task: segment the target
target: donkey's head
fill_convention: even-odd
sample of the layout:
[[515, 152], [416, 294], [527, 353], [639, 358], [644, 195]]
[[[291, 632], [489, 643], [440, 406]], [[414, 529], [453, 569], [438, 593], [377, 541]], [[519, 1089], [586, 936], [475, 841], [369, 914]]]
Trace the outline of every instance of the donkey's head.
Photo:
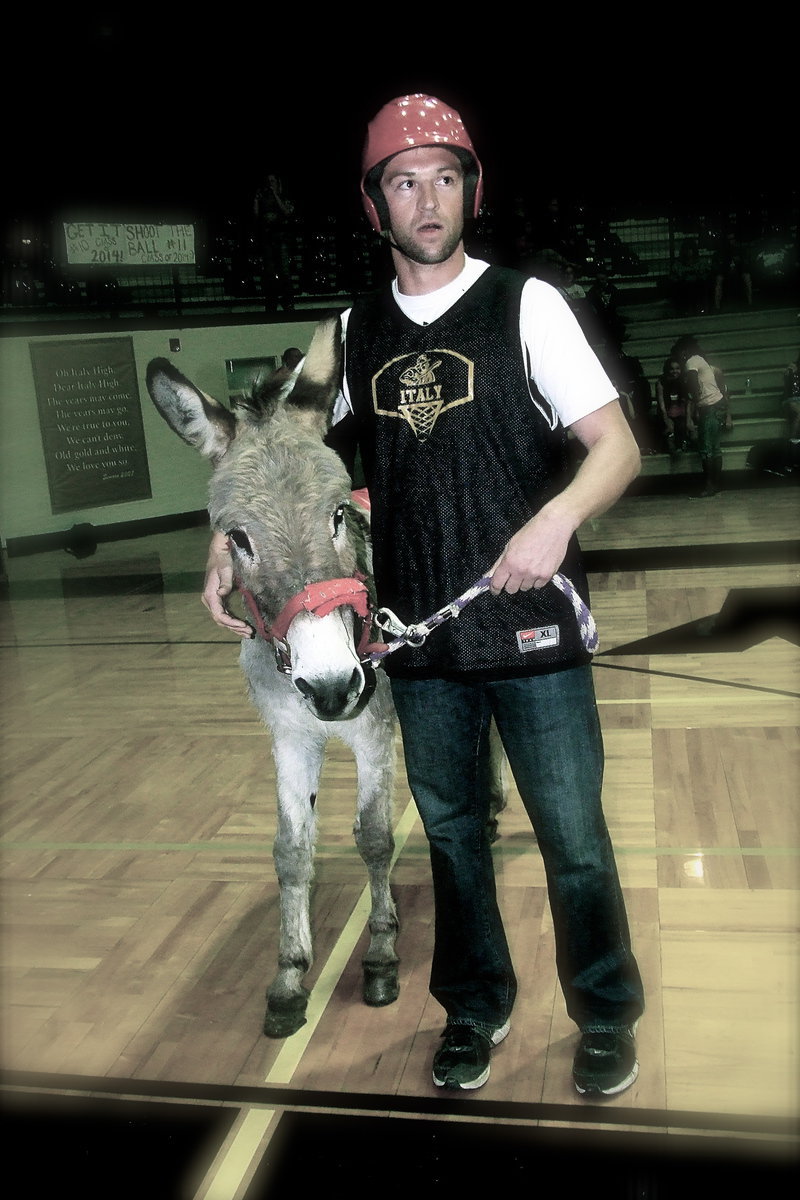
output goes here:
[[359, 710], [374, 683], [371, 668], [362, 667], [358, 650], [368, 600], [361, 580], [370, 573], [368, 519], [351, 501], [351, 480], [339, 456], [323, 443], [340, 380], [341, 332], [338, 318], [319, 323], [306, 356], [289, 382], [271, 386], [269, 379], [255, 386], [254, 394], [232, 412], [196, 388], [169, 360], [157, 359], [148, 365], [147, 386], [154, 403], [172, 429], [214, 464], [209, 490], [209, 512], [213, 528], [228, 534], [237, 585], [246, 599], [257, 633], [275, 642], [280, 666], [320, 720], [342, 720]]

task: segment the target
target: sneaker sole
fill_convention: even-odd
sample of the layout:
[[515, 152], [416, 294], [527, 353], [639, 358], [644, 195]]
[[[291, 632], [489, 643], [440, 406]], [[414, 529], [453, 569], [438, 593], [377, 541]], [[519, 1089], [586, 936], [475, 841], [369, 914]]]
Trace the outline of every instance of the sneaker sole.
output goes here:
[[510, 1031], [510, 1019], [505, 1024], [494, 1031], [491, 1039], [494, 1046], [500, 1044], [508, 1035]]
[[[467, 1082], [451, 1081], [448, 1076], [439, 1079], [434, 1072], [432, 1076], [435, 1087], [446, 1087], [452, 1090], [475, 1090], [483, 1086], [488, 1080], [491, 1068], [487, 1066], [484, 1072], [473, 1080]], [[510, 1031], [510, 1020], [494, 1031], [491, 1039], [493, 1047], [499, 1045], [508, 1035]]]
[[636, 1061], [629, 1075], [618, 1084], [611, 1087], [604, 1088], [597, 1086], [581, 1086], [577, 1081], [573, 1081], [577, 1092], [582, 1095], [590, 1094], [607, 1095], [605, 1096], [617, 1095], [632, 1085], [635, 1081], [639, 1072], [639, 1066], [638, 1061]]
[[487, 1067], [484, 1072], [473, 1080], [466, 1082], [461, 1082], [454, 1080], [447, 1076], [440, 1080], [434, 1073], [433, 1078], [434, 1084], [438, 1087], [445, 1087], [451, 1090], [474, 1090], [483, 1086], [488, 1080], [491, 1068]]

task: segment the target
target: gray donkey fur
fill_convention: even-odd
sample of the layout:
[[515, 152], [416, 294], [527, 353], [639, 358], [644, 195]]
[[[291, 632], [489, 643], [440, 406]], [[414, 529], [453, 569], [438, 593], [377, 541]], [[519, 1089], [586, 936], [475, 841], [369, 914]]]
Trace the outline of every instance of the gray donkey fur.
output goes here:
[[[325, 617], [301, 611], [287, 632], [292, 662], [290, 675], [277, 669], [274, 647], [259, 635], [242, 642], [240, 659], [252, 701], [270, 731], [276, 772], [278, 818], [273, 858], [280, 887], [281, 922], [278, 971], [268, 990], [264, 1032], [270, 1037], [285, 1037], [304, 1025], [308, 993], [302, 982], [313, 961], [309, 905], [317, 822], [316, 799], [326, 742], [336, 737], [352, 748], [358, 773], [354, 838], [367, 869], [371, 891], [370, 942], [363, 963], [363, 999], [375, 1007], [393, 1002], [398, 995], [397, 916], [388, 882], [394, 844], [391, 819], [395, 756], [393, 704], [385, 672], [360, 665], [355, 648], [357, 617], [351, 608], [337, 608]], [[147, 386], [156, 407], [178, 436], [210, 459], [214, 467], [209, 487], [209, 512], [212, 527], [229, 535], [237, 581], [251, 594], [267, 629], [288, 600], [311, 583], [363, 574], [371, 586], [371, 556], [368, 515], [351, 502], [351, 480], [339, 457], [323, 443], [340, 376], [341, 337], [338, 319], [320, 322], [300, 371], [289, 385], [255, 387], [253, 398], [232, 412], [201, 392], [166, 359], [156, 359], [148, 365]]]

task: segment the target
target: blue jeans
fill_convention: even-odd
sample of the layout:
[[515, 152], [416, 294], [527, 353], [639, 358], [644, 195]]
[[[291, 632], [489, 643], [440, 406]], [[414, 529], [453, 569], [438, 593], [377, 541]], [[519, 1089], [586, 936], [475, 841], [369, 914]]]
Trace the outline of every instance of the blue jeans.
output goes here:
[[631, 948], [628, 924], [614, 857], [601, 805], [604, 754], [590, 665], [546, 675], [477, 683], [430, 679], [392, 679], [392, 690], [402, 732], [407, 776], [429, 843], [435, 906], [435, 941], [429, 989], [451, 1019], [490, 1031], [509, 1019], [518, 987], [497, 902], [492, 855], [487, 833], [488, 793], [485, 783], [490, 718], [494, 717], [518, 789], [537, 838], [545, 869], [555, 933], [556, 963], [568, 1013], [582, 1030], [614, 1029], [633, 1023], [644, 1009], [642, 982]]
[[721, 436], [725, 420], [725, 414], [720, 403], [710, 407], [699, 408], [697, 415], [697, 434], [698, 450], [701, 460], [705, 461], [713, 459], [722, 455]]

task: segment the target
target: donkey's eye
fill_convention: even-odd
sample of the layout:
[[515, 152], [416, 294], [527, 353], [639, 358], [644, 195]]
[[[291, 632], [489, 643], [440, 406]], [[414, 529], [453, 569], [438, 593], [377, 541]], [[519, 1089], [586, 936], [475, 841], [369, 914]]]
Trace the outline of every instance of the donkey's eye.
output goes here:
[[254, 552], [248, 537], [244, 531], [236, 529], [228, 531], [227, 535], [238, 548], [240, 550], [250, 558], [254, 558]]
[[345, 516], [345, 505], [341, 504], [331, 516], [331, 535], [334, 540], [344, 527]]

